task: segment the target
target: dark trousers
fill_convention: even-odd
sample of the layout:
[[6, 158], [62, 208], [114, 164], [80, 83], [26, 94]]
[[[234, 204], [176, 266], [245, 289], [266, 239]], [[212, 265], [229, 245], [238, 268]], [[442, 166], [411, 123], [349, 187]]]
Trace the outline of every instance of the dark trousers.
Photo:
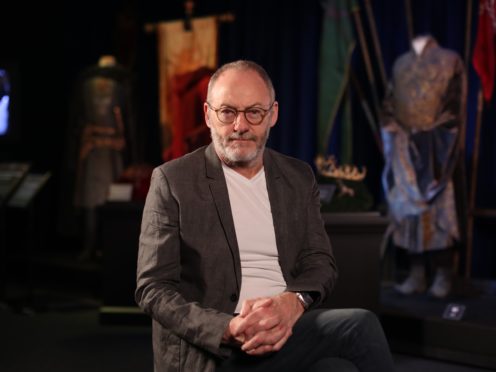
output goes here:
[[238, 350], [234, 351], [232, 356], [218, 365], [216, 372], [246, 371], [289, 372], [318, 372], [322, 371], [331, 372], [351, 371], [370, 372], [394, 372], [393, 362], [389, 347], [381, 326], [376, 316], [370, 311], [359, 309], [320, 309], [307, 312], [298, 320], [293, 329], [293, 333], [281, 350], [266, 356], [250, 356]]

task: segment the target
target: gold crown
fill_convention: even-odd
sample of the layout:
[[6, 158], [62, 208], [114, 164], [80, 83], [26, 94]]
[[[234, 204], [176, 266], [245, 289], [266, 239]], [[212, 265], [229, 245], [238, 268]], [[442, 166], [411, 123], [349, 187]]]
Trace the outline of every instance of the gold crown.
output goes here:
[[346, 180], [359, 181], [363, 180], [366, 175], [366, 167], [362, 167], [360, 171], [357, 166], [347, 165], [338, 166], [335, 157], [332, 155], [325, 157], [321, 155], [318, 155], [315, 160], [315, 163], [318, 173], [323, 176], [328, 177]]

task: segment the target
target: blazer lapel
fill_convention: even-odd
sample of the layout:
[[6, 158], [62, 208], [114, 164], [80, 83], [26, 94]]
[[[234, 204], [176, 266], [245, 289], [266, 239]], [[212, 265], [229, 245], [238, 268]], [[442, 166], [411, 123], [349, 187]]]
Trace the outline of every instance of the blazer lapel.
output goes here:
[[235, 269], [235, 274], [238, 290], [240, 289], [241, 281], [241, 267], [239, 251], [232, 214], [229, 198], [227, 186], [223, 172], [221, 162], [216, 153], [212, 144], [210, 144], [205, 151], [206, 174], [209, 184], [210, 189], [217, 211], [220, 220], [226, 236], [233, 260]]
[[273, 222], [275, 233], [277, 247], [281, 264], [281, 268], [287, 282], [288, 278], [285, 269], [289, 266], [285, 260], [287, 256], [283, 251], [288, 248], [288, 244], [287, 237], [290, 236], [289, 231], [290, 227], [289, 226], [287, 198], [287, 191], [282, 173], [278, 165], [274, 160], [270, 151], [271, 150], [265, 150], [264, 157], [264, 164], [268, 194], [270, 202]]

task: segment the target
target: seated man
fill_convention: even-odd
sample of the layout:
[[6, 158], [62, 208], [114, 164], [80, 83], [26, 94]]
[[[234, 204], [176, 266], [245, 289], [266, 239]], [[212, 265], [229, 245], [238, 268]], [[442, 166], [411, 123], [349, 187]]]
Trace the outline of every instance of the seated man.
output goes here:
[[143, 216], [138, 262], [136, 299], [143, 310], [153, 318], [154, 365], [157, 372], [174, 371], [330, 371], [333, 360], [343, 360], [355, 370], [393, 372], [393, 362], [381, 327], [374, 314], [365, 310], [330, 310], [316, 309], [331, 291], [337, 276], [336, 265], [321, 216], [318, 189], [312, 170], [307, 164], [265, 148], [270, 129], [277, 121], [278, 107], [272, 82], [263, 67], [249, 61], [238, 61], [221, 66], [211, 78], [204, 108], [206, 124], [211, 129], [212, 143], [180, 158], [166, 163], [154, 170]]

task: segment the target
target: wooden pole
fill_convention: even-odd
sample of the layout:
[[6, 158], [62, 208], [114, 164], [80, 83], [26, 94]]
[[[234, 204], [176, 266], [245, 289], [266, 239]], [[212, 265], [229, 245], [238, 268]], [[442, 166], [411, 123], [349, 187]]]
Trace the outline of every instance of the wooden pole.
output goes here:
[[366, 0], [365, 5], [368, 19], [371, 30], [372, 37], [374, 48], [375, 53], [378, 61], [381, 78], [384, 90], [385, 92], [387, 88], [387, 76], [385, 70], [383, 58], [379, 40], [377, 32], [377, 29], [375, 20], [370, 2], [370, 0]]
[[405, 12], [407, 24], [407, 29], [410, 42], [412, 42], [414, 37], [413, 22], [412, 12], [411, 7], [411, 1], [409, 0], [405, 0], [404, 2]]
[[375, 123], [373, 115], [367, 102], [364, 95], [363, 91], [357, 78], [354, 72], [350, 69], [350, 75], [353, 86], [356, 91], [358, 97], [363, 110], [377, 146], [380, 153], [383, 155], [383, 148], [382, 141], [379, 135], [377, 127]]
[[[474, 214], [469, 210], [468, 201], [468, 191], [466, 165], [465, 161], [466, 151], [467, 111], [466, 113], [466, 106], [461, 109], [461, 116], [462, 120], [460, 129], [459, 150], [460, 157], [458, 161], [458, 172], [455, 173], [456, 177], [456, 184], [459, 188], [457, 197], [459, 217], [458, 218], [460, 229], [460, 236], [461, 246], [467, 250], [470, 244], [470, 250], [472, 250], [472, 244], [473, 222]], [[472, 0], [467, 0], [466, 15], [465, 42], [464, 61], [465, 65], [466, 87], [468, 93], [470, 57], [470, 49], [471, 39], [470, 41], [472, 22]], [[460, 267], [460, 251], [455, 251], [454, 272], [459, 273]], [[469, 230], [468, 226], [470, 226], [470, 232], [471, 236], [469, 237]], [[467, 230], [462, 227], [467, 225]]]
[[375, 80], [372, 69], [370, 56], [363, 31], [362, 23], [359, 14], [359, 10], [353, 10], [353, 14], [356, 28], [362, 53], [364, 59], [366, 70], [367, 75], [371, 88], [372, 97], [377, 116], [378, 117], [380, 110], [378, 95], [377, 93]]
[[470, 60], [470, 48], [471, 44], [470, 41], [472, 22], [472, 0], [467, 0], [466, 15], [466, 22], [465, 43], [465, 53], [464, 57], [465, 61], [465, 65], [467, 70], [467, 77], [468, 75], [468, 68]]
[[465, 261], [466, 267], [465, 274], [466, 278], [470, 278], [471, 274], [472, 255], [473, 247], [473, 237], [474, 215], [476, 197], [477, 179], [479, 155], [480, 139], [481, 126], [483, 110], [483, 98], [482, 89], [479, 88], [477, 103], [477, 112], [474, 143], [472, 161], [471, 178], [469, 194], [469, 199], [468, 214], [469, 216], [467, 224], [467, 239], [466, 262]]
[[[166, 20], [157, 22], [153, 22], [145, 23], [143, 27], [144, 30], [146, 34], [152, 34], [156, 32], [159, 24], [161, 23], [170, 22], [175, 22], [181, 20], [179, 19], [175, 19], [171, 20]], [[217, 22], [224, 23], [231, 23], [235, 21], [235, 15], [232, 13], [223, 13], [225, 14], [220, 14], [215, 16]]]
[[[467, 81], [467, 92], [468, 90], [468, 81], [470, 61], [470, 49], [471, 45], [470, 38], [471, 34], [472, 16], [472, 0], [467, 1], [466, 15], [466, 19], [465, 42], [465, 52], [464, 58], [465, 66]], [[461, 135], [460, 142], [463, 150], [465, 149], [466, 135], [466, 125], [463, 125], [462, 130], [460, 134]]]

